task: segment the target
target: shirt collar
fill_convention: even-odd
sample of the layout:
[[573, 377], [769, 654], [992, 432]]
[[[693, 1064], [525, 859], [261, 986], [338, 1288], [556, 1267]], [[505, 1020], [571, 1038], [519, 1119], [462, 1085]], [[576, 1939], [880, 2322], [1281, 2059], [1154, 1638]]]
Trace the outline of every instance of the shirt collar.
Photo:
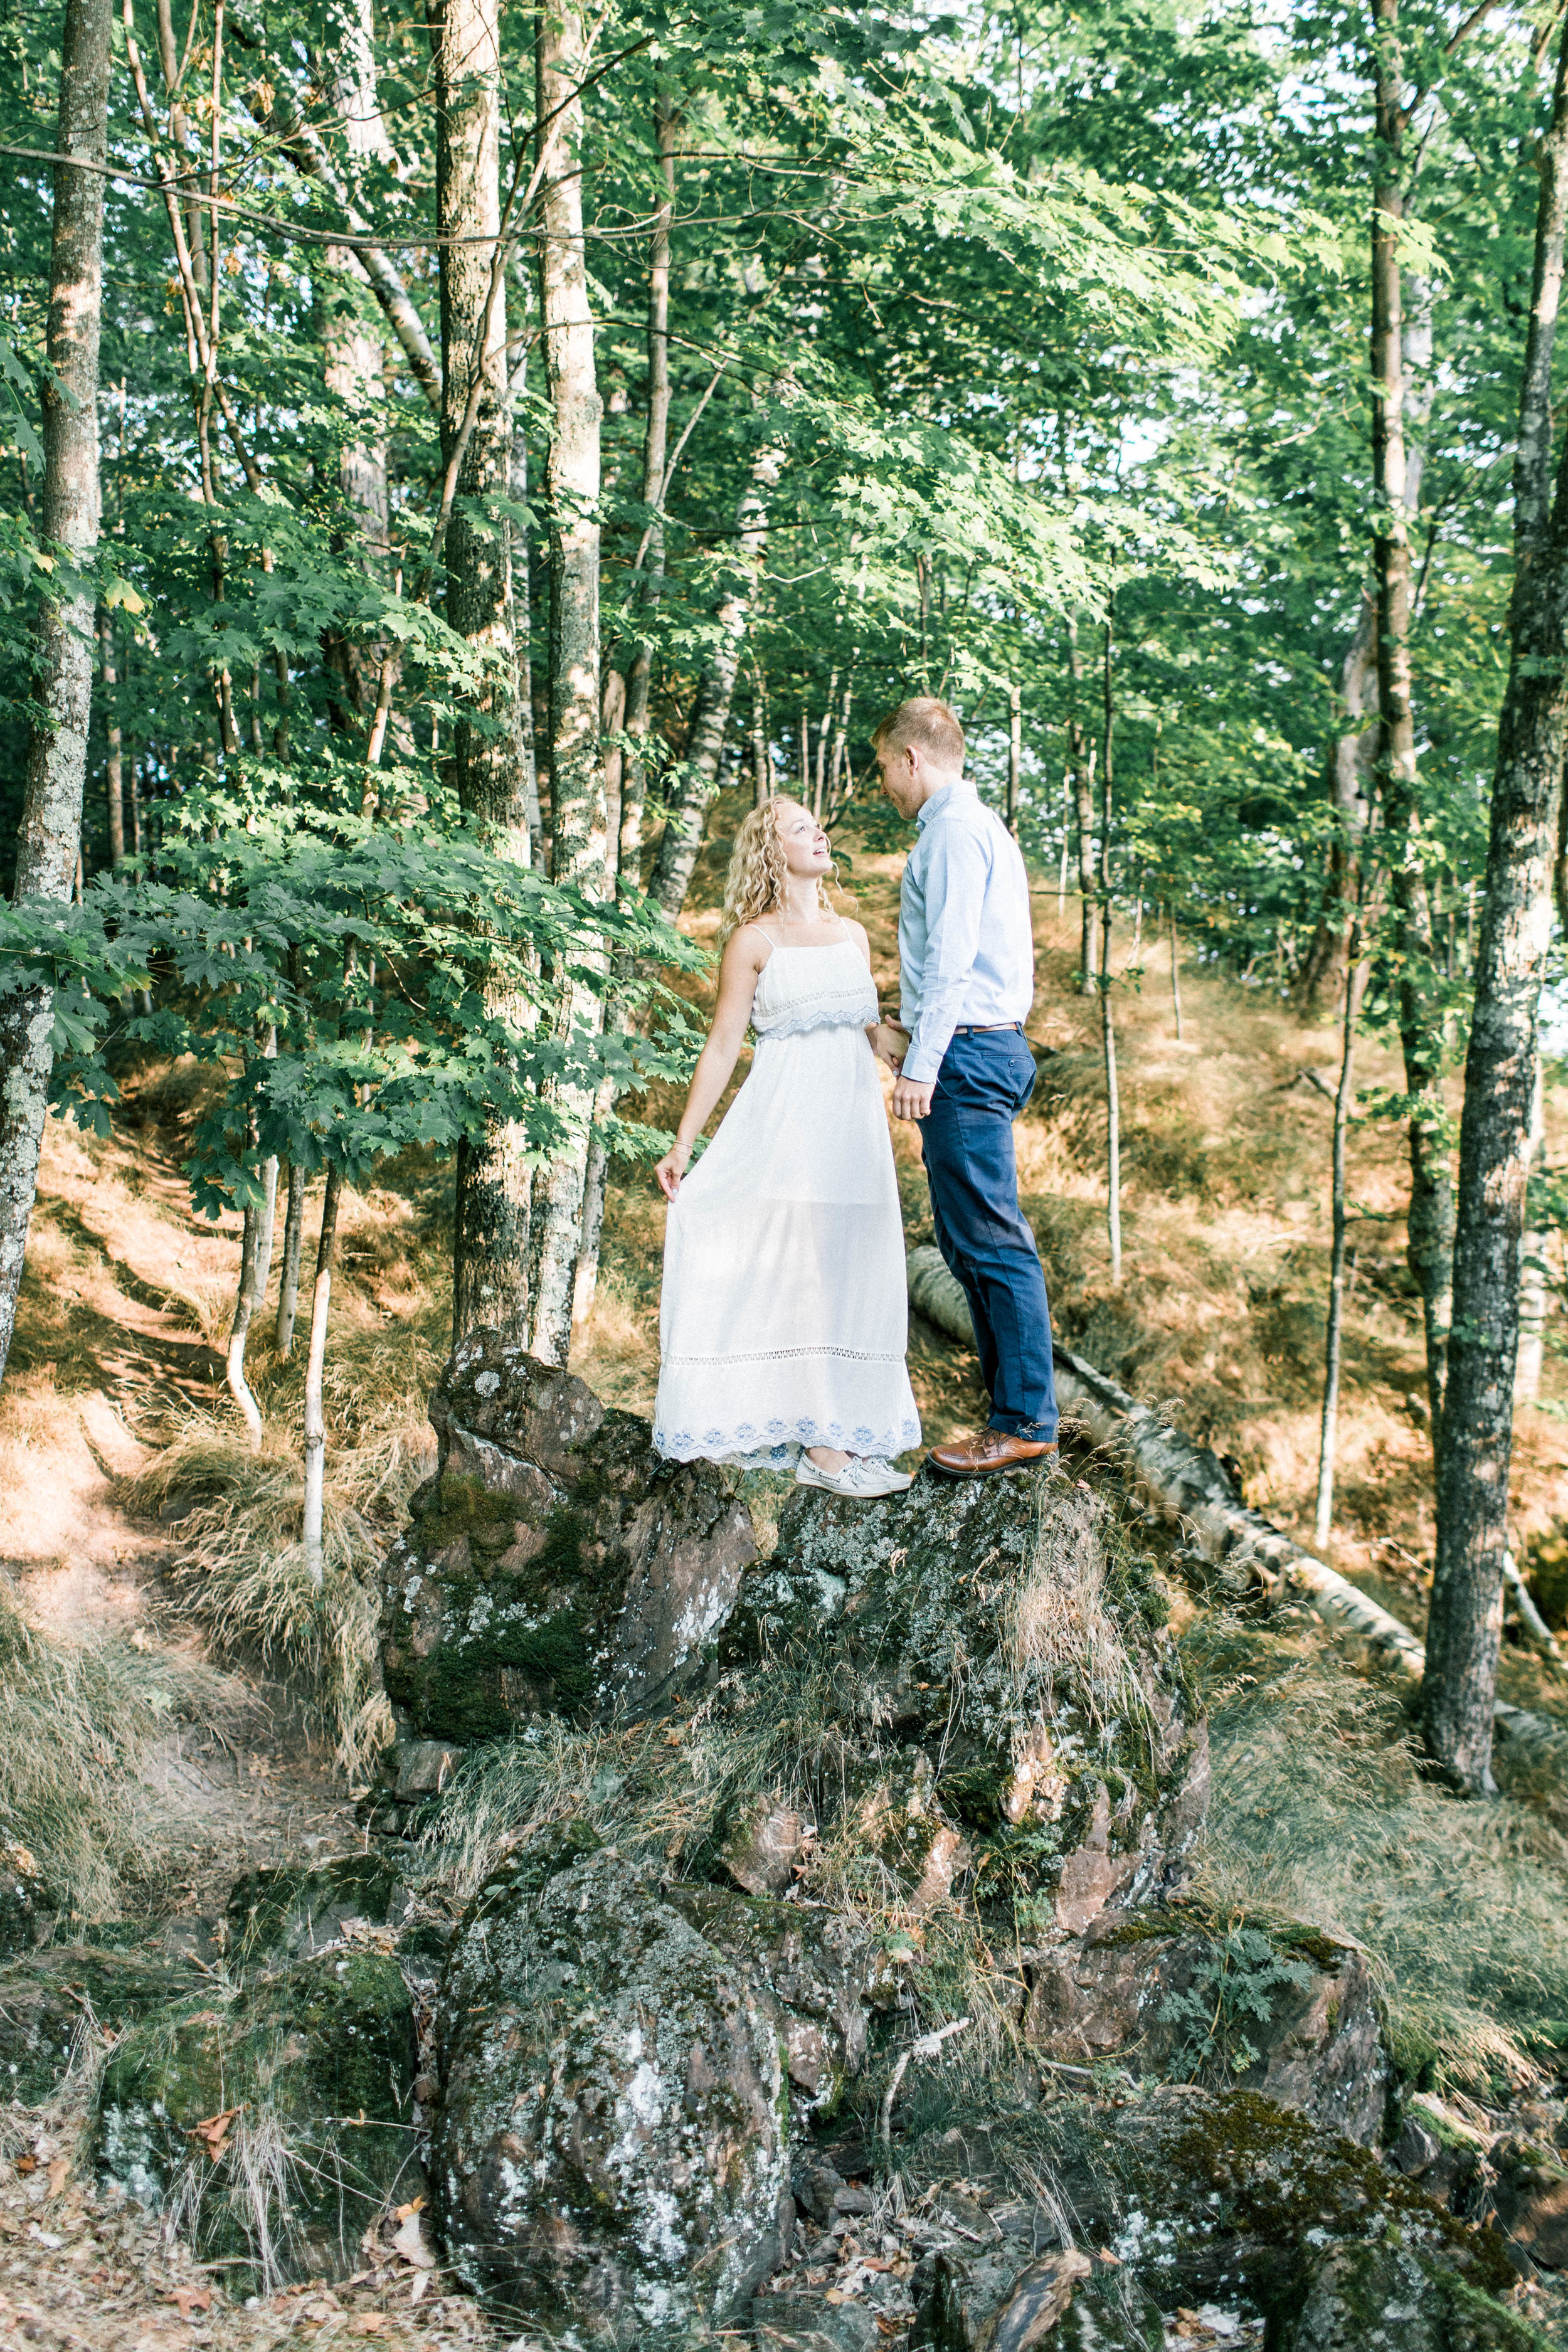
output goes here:
[[933, 793], [922, 805], [917, 816], [917, 827], [923, 828], [928, 821], [950, 806], [958, 796], [962, 795], [973, 798], [976, 796], [976, 788], [968, 779], [960, 778]]

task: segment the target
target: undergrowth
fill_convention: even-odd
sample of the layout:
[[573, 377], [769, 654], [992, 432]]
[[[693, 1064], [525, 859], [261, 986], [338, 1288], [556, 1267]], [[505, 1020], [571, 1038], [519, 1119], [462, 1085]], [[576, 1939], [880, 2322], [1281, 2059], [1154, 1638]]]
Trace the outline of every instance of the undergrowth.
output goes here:
[[1214, 1778], [1202, 1891], [1220, 1908], [1297, 1920], [1352, 1937], [1367, 1952], [1386, 2003], [1392, 2049], [1401, 2070], [1432, 2088], [1462, 2084], [1481, 2091], [1535, 2079], [1533, 2053], [1568, 2038], [1568, 1906], [1563, 1895], [1568, 1844], [1538, 1811], [1505, 1798], [1481, 1805], [1456, 1800], [1420, 1776], [1403, 1710], [1394, 1695], [1350, 1673], [1310, 1631], [1257, 1626], [1224, 1617], [1201, 1620], [1183, 1646], [1209, 1706]]
[[120, 1880], [142, 1874], [151, 1864], [148, 1808], [136, 1773], [147, 1748], [176, 1722], [218, 1717], [232, 1711], [233, 1699], [222, 1678], [209, 1671], [117, 1640], [79, 1646], [51, 1638], [29, 1623], [0, 1579], [0, 1840], [26, 1850], [64, 1920], [114, 1916]]
[[319, 1590], [308, 1571], [301, 1539], [303, 1482], [295, 1406], [304, 1375], [299, 1360], [258, 1381], [268, 1410], [262, 1449], [254, 1452], [231, 1417], [190, 1413], [147, 1470], [122, 1489], [130, 1509], [148, 1517], [177, 1503], [180, 1555], [166, 1581], [175, 1608], [202, 1631], [222, 1659], [258, 1664], [297, 1689], [332, 1743], [341, 1770], [352, 1787], [364, 1784], [393, 1728], [377, 1667], [380, 1560], [405, 1517], [408, 1497], [428, 1466], [425, 1397], [439, 1363], [434, 1328], [425, 1318], [392, 1330], [348, 1323], [335, 1338], [323, 1381], [329, 1432], [323, 1507], [323, 1582]]

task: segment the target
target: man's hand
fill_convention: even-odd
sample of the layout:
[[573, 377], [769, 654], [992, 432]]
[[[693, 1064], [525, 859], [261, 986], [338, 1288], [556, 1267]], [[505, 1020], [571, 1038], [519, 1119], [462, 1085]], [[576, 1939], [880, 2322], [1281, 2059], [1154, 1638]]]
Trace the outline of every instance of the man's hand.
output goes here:
[[879, 1058], [884, 1060], [896, 1076], [900, 1073], [910, 1043], [910, 1033], [897, 1023], [882, 1023], [878, 1027], [875, 1048]]
[[934, 1082], [921, 1084], [900, 1076], [893, 1087], [891, 1107], [894, 1118], [909, 1120], [921, 1120], [929, 1115], [935, 1089]]

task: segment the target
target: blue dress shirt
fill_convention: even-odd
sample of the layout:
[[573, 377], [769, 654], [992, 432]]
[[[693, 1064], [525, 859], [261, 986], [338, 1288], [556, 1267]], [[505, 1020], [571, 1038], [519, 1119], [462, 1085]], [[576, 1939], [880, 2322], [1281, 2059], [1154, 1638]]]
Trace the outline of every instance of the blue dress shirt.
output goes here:
[[961, 779], [931, 794], [918, 814], [919, 837], [906, 866], [901, 892], [900, 931], [902, 1025], [912, 1033], [902, 1075], [920, 1085], [934, 1083], [955, 1029], [963, 1025], [987, 1027], [1026, 1021], [1034, 997], [1032, 920], [1026, 872], [1019, 848], [998, 817], [982, 803], [973, 784]]

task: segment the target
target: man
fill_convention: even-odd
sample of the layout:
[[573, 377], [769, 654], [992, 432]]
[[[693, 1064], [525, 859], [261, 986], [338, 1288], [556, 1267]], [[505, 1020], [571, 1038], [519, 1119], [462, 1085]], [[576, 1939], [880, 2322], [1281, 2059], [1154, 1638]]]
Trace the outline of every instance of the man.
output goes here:
[[1013, 1125], [1032, 1092], [1037, 1071], [1023, 1031], [1034, 995], [1032, 922], [1026, 874], [1018, 846], [963, 775], [963, 730], [946, 702], [926, 696], [904, 701], [872, 735], [883, 789], [902, 817], [917, 820], [921, 832], [906, 866], [900, 907], [901, 1020], [889, 1027], [908, 1041], [886, 1055], [894, 1070], [893, 1115], [920, 1122], [938, 1247], [968, 1298], [984, 1378], [994, 1405], [988, 1428], [979, 1435], [931, 1450], [931, 1465], [951, 1476], [982, 1476], [1056, 1455], [1058, 1419], [1047, 1297], [1035, 1239], [1018, 1207]]

